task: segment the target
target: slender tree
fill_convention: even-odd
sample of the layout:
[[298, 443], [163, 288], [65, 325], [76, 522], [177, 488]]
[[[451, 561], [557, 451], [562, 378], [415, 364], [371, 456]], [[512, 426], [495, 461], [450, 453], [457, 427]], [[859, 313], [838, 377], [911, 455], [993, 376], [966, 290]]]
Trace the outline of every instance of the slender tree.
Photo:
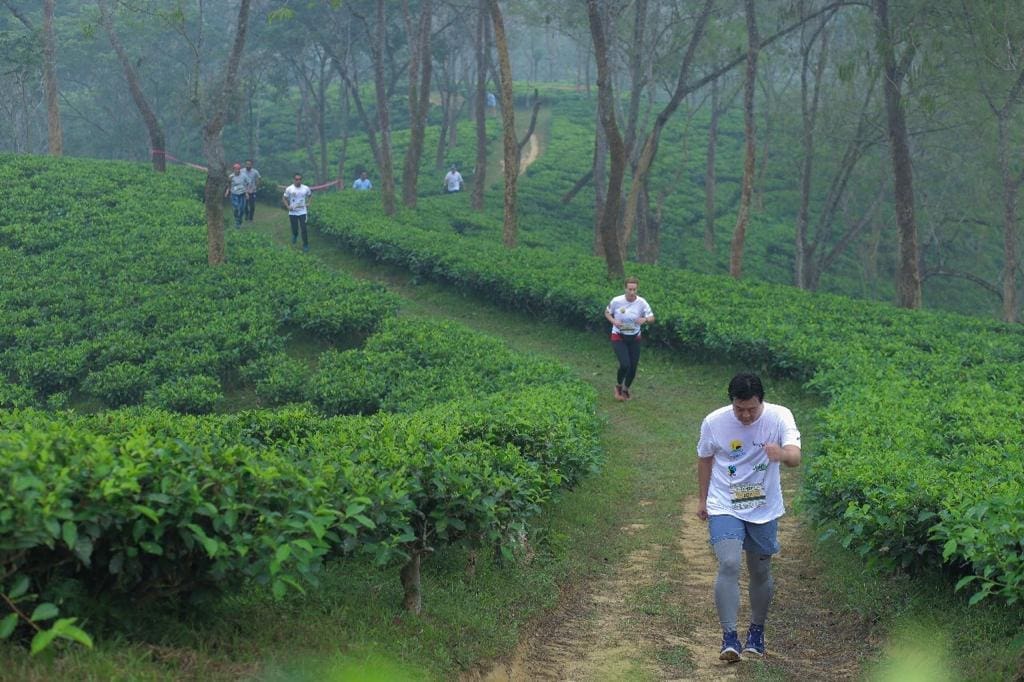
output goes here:
[[476, 133], [476, 156], [473, 181], [471, 192], [471, 205], [474, 210], [481, 211], [484, 207], [484, 195], [486, 179], [487, 152], [486, 105], [487, 76], [489, 51], [487, 39], [490, 13], [488, 0], [479, 0], [475, 36], [475, 67], [476, 79], [473, 91], [474, 103], [473, 110]]
[[385, 0], [376, 0], [375, 24], [372, 32], [367, 26], [367, 33], [370, 39], [370, 43], [377, 110], [377, 126], [379, 134], [378, 166], [381, 177], [381, 193], [383, 210], [386, 215], [393, 215], [396, 209], [395, 198], [395, 185], [392, 156], [391, 135], [388, 95], [389, 91], [385, 71], [385, 55], [387, 39], [385, 4]]
[[519, 169], [518, 147], [516, 137], [511, 66], [503, 16], [496, 0], [488, 0], [499, 64], [500, 84], [499, 88], [503, 131], [504, 173], [504, 203], [503, 244], [510, 249], [516, 245], [518, 225], [517, 221], [516, 192]]
[[408, 40], [411, 53], [408, 74], [408, 104], [410, 116], [410, 140], [404, 161], [403, 174], [403, 203], [408, 207], [415, 207], [417, 198], [417, 185], [420, 162], [423, 153], [425, 133], [430, 104], [430, 93], [433, 61], [431, 52], [432, 12], [431, 0], [421, 0], [419, 20], [414, 24], [409, 15], [408, 2], [404, 6], [406, 18]]
[[760, 41], [755, 13], [754, 0], [745, 0], [745, 10], [747, 29], [748, 47], [744, 88], [744, 116], [745, 150], [744, 166], [739, 210], [730, 250], [730, 275], [734, 278], [740, 278], [742, 271], [742, 259], [747, 226], [748, 226], [755, 168], [756, 140], [754, 109], [755, 105], [754, 101], [758, 56], [760, 48]]
[[906, 308], [920, 308], [922, 297], [918, 238], [914, 204], [913, 174], [907, 126], [902, 94], [902, 83], [916, 51], [913, 45], [908, 46], [900, 59], [896, 58], [896, 39], [893, 32], [888, 0], [873, 0], [876, 29], [876, 48], [881, 58], [886, 116], [886, 124], [893, 175], [896, 216], [899, 233], [899, 260], [897, 274], [897, 305]]
[[146, 127], [149, 136], [152, 165], [155, 171], [164, 173], [166, 164], [166, 146], [164, 131], [157, 116], [141, 88], [138, 75], [133, 63], [126, 51], [114, 26], [108, 0], [97, 0], [101, 24], [123, 70], [132, 98]]
[[236, 93], [239, 65], [245, 44], [248, 27], [251, 0], [241, 0], [236, 20], [235, 31], [222, 85], [211, 97], [208, 110], [208, 118], [202, 128], [204, 152], [208, 168], [204, 194], [207, 228], [208, 262], [214, 266], [222, 264], [226, 261], [226, 249], [223, 216], [223, 197], [227, 184], [227, 171], [221, 134], [227, 118], [230, 105]]
[[61, 156], [63, 152], [63, 135], [59, 104], [59, 91], [56, 72], [56, 43], [53, 24], [55, 0], [44, 0], [43, 7], [44, 11], [43, 32], [43, 56], [44, 86], [47, 112], [48, 134], [48, 144], [50, 156]]
[[624, 278], [624, 261], [617, 228], [626, 161], [625, 145], [615, 117], [613, 81], [604, 24], [598, 0], [587, 0], [588, 15], [597, 66], [597, 83], [600, 121], [608, 146], [610, 159], [607, 189], [604, 206], [600, 218], [600, 235], [605, 254], [608, 279], [614, 281]]

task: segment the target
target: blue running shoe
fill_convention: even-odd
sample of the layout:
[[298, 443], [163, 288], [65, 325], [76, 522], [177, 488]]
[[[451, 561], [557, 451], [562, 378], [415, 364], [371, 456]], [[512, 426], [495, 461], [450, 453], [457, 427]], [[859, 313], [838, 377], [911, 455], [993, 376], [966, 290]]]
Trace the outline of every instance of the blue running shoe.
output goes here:
[[748, 629], [745, 646], [742, 653], [748, 653], [760, 656], [765, 656], [764, 629], [763, 625], [751, 624]]
[[723, 638], [720, 656], [720, 660], [731, 662], [741, 661], [740, 655], [741, 647], [736, 630], [723, 632]]

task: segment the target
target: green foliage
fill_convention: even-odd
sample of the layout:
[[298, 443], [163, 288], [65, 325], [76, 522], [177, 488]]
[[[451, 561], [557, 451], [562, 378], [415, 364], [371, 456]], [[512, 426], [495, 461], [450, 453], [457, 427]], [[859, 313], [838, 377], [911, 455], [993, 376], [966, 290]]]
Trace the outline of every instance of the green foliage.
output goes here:
[[201, 414], [211, 412], [224, 397], [219, 389], [219, 381], [209, 376], [195, 375], [175, 378], [164, 383], [145, 393], [145, 404], [152, 406], [188, 414]]
[[[146, 403], [192, 412], [213, 410], [226, 383], [238, 366], [263, 363], [281, 353], [290, 329], [312, 334], [325, 342], [350, 344], [361, 340], [395, 309], [396, 301], [379, 287], [327, 272], [308, 259], [270, 249], [249, 234], [229, 233], [229, 263], [216, 269], [206, 265], [202, 211], [193, 199], [200, 176], [189, 170], [175, 169], [163, 176], [140, 172], [140, 166], [65, 159], [59, 167], [41, 158], [0, 156], [0, 178], [23, 191], [24, 203], [15, 212], [6, 203], [0, 210], [5, 218], [0, 228], [0, 263], [3, 267], [0, 308], [0, 404], [11, 407], [33, 404], [63, 407], [85, 398], [105, 408]], [[278, 375], [259, 392], [274, 404], [296, 399], [295, 380]], [[373, 301], [373, 315], [350, 310], [352, 300]], [[205, 377], [182, 383], [182, 377]]]
[[[802, 380], [832, 400], [823, 414], [822, 450], [810, 461], [804, 494], [815, 516], [868, 561], [915, 570], [947, 564], [958, 574], [974, 575], [980, 597], [998, 595], [1013, 603], [1022, 597], [1019, 500], [1024, 486], [1024, 436], [1018, 387], [1024, 382], [1024, 332], [1015, 327], [947, 314], [913, 311], [777, 286], [695, 274], [665, 267], [631, 264], [627, 271], [638, 276], [659, 320], [646, 336], [687, 352], [716, 356]], [[360, 252], [406, 268], [420, 276], [441, 280], [534, 315], [586, 326], [601, 324], [601, 312], [616, 284], [606, 282], [602, 261], [555, 249], [503, 249], [487, 218], [471, 217], [459, 207], [437, 201], [391, 221], [351, 209], [349, 197], [327, 197], [318, 210], [319, 226]], [[452, 220], [473, 221], [481, 229], [452, 232]]]
[[[593, 394], [561, 367], [513, 353], [502, 344], [457, 326], [393, 319], [397, 300], [378, 287], [338, 276], [286, 252], [270, 250], [248, 235], [232, 233], [229, 264], [214, 269], [205, 265], [199, 205], [172, 198], [188, 186], [181, 176], [140, 176], [133, 166], [69, 160], [54, 160], [0, 157], [0, 177], [41, 194], [27, 204], [51, 220], [48, 231], [30, 230], [22, 212], [0, 226], [5, 273], [1, 314], [0, 400], [5, 408], [0, 428], [0, 572], [13, 587], [34, 586], [17, 596], [35, 616], [0, 620], [0, 633], [37, 631], [36, 651], [58, 638], [86, 641], [73, 619], [57, 618], [65, 593], [191, 602], [251, 580], [278, 596], [315, 584], [324, 560], [366, 553], [382, 566], [462, 541], [506, 548], [557, 488], [575, 483], [598, 464]], [[221, 415], [226, 381], [251, 384], [261, 403], [302, 406]], [[366, 346], [300, 360], [285, 353], [287, 334], [311, 334], [327, 346], [364, 341]], [[30, 403], [63, 410], [82, 398], [116, 409], [83, 416], [28, 408]], [[53, 182], [78, 183], [65, 204], [48, 192]], [[132, 201], [131, 219], [116, 211]]]

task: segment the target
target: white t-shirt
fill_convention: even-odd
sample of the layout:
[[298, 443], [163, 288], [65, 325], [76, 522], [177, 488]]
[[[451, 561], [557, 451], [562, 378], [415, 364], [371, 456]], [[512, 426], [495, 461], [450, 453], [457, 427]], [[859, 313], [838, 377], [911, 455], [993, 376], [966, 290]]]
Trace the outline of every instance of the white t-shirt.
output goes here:
[[714, 457], [707, 499], [707, 514], [712, 515], [727, 514], [752, 523], [765, 523], [781, 516], [785, 513], [780, 480], [780, 462], [769, 462], [765, 449], [768, 443], [800, 446], [801, 438], [791, 411], [786, 407], [764, 402], [762, 415], [752, 424], [747, 427], [737, 419], [730, 404], [709, 414], [702, 422], [697, 449], [700, 458]]
[[307, 202], [313, 191], [309, 187], [303, 184], [298, 187], [291, 183], [284, 191], [284, 197], [289, 207], [289, 215], [305, 215], [307, 212]]
[[631, 336], [641, 333], [640, 325], [635, 322], [641, 317], [650, 317], [654, 314], [645, 299], [638, 295], [634, 301], [629, 302], [624, 294], [613, 298], [607, 307], [606, 312], [612, 315], [615, 322], [612, 327], [611, 333]]
[[455, 170], [451, 171], [445, 176], [444, 181], [447, 191], [452, 192], [460, 191], [463, 182], [463, 178], [459, 172]]

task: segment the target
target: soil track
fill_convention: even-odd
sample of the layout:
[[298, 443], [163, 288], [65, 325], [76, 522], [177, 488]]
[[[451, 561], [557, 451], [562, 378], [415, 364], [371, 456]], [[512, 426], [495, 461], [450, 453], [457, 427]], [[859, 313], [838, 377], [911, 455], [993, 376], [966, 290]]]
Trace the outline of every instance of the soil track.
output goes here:
[[[734, 680], [763, 679], [766, 674], [794, 680], [846, 680], [858, 677], [862, 663], [876, 653], [880, 645], [872, 636], [870, 625], [828, 603], [826, 585], [813, 555], [810, 535], [800, 519], [790, 513], [780, 522], [780, 539], [784, 551], [773, 561], [777, 596], [770, 613], [767, 660], [729, 664], [718, 660], [720, 637], [712, 595], [716, 564], [707, 540], [706, 524], [695, 517], [696, 498], [688, 497], [681, 512], [677, 540], [673, 547], [653, 546], [634, 552], [612, 575], [566, 593], [559, 608], [540, 623], [509, 660], [501, 661], [488, 671], [465, 674], [462, 682], [527, 682], [531, 680]], [[682, 609], [688, 627], [675, 629], [663, 619], [637, 617], [643, 593], [656, 585], [666, 583], [672, 586], [664, 595]], [[741, 597], [741, 622], [745, 622], [746, 594]]]

